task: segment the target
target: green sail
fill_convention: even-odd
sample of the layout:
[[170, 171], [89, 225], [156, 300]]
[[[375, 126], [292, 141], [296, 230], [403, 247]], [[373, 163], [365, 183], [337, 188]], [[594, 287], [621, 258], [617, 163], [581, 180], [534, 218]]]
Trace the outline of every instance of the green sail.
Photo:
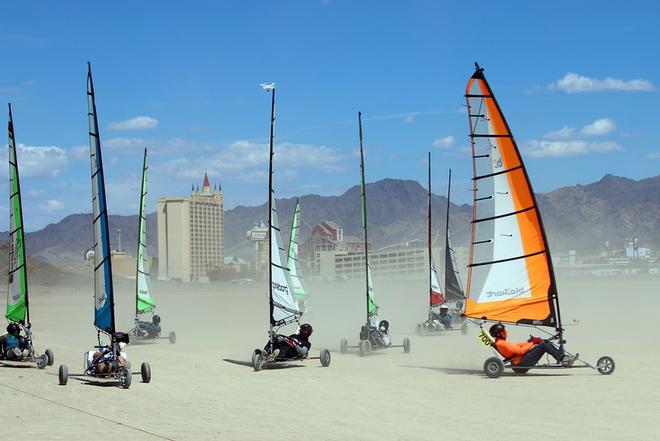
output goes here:
[[301, 212], [301, 208], [299, 200], [297, 200], [292, 221], [291, 234], [288, 252], [287, 266], [289, 267], [293, 291], [296, 300], [301, 301], [306, 300], [309, 296], [302, 283], [302, 278], [303, 278], [299, 263], [298, 248], [298, 237], [300, 225]]
[[146, 206], [147, 184], [147, 173], [148, 169], [147, 162], [147, 151], [145, 148], [144, 155], [142, 177], [139, 216], [139, 229], [137, 249], [136, 284], [136, 314], [144, 313], [151, 310], [155, 307], [155, 303], [151, 295], [151, 288], [146, 245]]
[[24, 236], [20, 188], [18, 167], [11, 109], [11, 104], [9, 110], [8, 135], [9, 163], [10, 215], [9, 234], [8, 291], [6, 313], [6, 319], [16, 322], [23, 321], [29, 325], [27, 280], [24, 241]]

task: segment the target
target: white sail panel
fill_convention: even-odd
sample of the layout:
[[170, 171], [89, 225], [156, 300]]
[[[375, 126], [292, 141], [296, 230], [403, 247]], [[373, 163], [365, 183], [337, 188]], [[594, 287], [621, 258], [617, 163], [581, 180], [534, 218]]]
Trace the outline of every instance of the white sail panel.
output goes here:
[[289, 323], [296, 320], [302, 315], [299, 309], [298, 304], [294, 297], [291, 280], [289, 274], [289, 269], [286, 263], [286, 252], [283, 246], [280, 231], [275, 200], [271, 194], [271, 211], [270, 242], [271, 254], [270, 258], [271, 272], [271, 297], [273, 308], [272, 307], [271, 319], [274, 325]]

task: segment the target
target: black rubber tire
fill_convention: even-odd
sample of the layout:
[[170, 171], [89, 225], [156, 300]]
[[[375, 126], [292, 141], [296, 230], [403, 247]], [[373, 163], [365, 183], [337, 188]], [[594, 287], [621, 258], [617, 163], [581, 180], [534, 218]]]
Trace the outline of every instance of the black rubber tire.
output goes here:
[[150, 366], [148, 362], [143, 362], [141, 365], [141, 375], [143, 383], [150, 383], [151, 379], [151, 371]]
[[408, 337], [405, 337], [403, 341], [403, 345], [404, 353], [410, 353], [411, 348], [410, 341]]
[[124, 389], [129, 389], [131, 385], [132, 381], [132, 373], [130, 369], [129, 368], [125, 368], [121, 371], [119, 379], [121, 386]]
[[175, 344], [176, 342], [176, 333], [173, 331], [172, 330], [169, 334], [169, 341], [171, 344]]
[[359, 345], [359, 354], [362, 358], [363, 357], [368, 353], [367, 345], [369, 344], [368, 340], [360, 340]]
[[252, 365], [255, 372], [261, 371], [263, 369], [264, 361], [259, 349], [258, 351], [258, 349], [253, 352], [252, 357]]
[[49, 348], [45, 350], [45, 354], [48, 358], [48, 361], [47, 366], [51, 366], [53, 365], [55, 360], [53, 351]]
[[464, 322], [461, 326], [461, 332], [463, 335], [467, 335], [468, 333], [468, 326], [467, 322]]
[[613, 373], [615, 369], [615, 362], [611, 357], [607, 356], [603, 356], [598, 359], [597, 364], [597, 371], [604, 375], [609, 375]]
[[520, 375], [526, 374], [529, 370], [529, 368], [512, 368], [513, 372]]
[[68, 381], [68, 369], [66, 365], [62, 364], [59, 368], [58, 377], [59, 381], [59, 385], [66, 385]]
[[39, 370], [40, 369], [45, 369], [48, 364], [48, 359], [47, 355], [43, 354], [36, 358], [36, 364]]
[[330, 365], [331, 361], [331, 354], [329, 350], [324, 348], [320, 350], [320, 360], [321, 364], [323, 367], [327, 367]]
[[502, 361], [497, 357], [490, 357], [484, 362], [483, 369], [485, 374], [490, 378], [497, 378], [501, 376], [504, 370], [504, 365]]
[[342, 339], [340, 343], [340, 353], [344, 354], [345, 353], [347, 352], [348, 342], [346, 339]]

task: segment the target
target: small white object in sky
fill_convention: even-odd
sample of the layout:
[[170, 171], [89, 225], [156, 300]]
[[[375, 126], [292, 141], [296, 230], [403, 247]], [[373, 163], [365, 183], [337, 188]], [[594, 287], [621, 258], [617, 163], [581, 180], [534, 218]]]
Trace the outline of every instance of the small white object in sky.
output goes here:
[[269, 84], [265, 83], [261, 83], [261, 87], [262, 87], [264, 91], [269, 92], [273, 91], [275, 88], [275, 83], [271, 83]]

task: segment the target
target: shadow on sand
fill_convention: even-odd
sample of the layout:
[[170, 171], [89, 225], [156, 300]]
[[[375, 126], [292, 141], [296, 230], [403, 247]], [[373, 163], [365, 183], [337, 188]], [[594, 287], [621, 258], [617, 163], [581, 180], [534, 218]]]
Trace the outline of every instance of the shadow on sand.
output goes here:
[[[283, 361], [281, 362], [274, 362], [265, 363], [262, 370], [273, 370], [280, 369], [297, 368], [301, 368], [305, 366], [298, 364], [291, 364], [297, 361]], [[253, 366], [251, 361], [246, 361], [230, 359], [222, 359], [222, 361], [229, 363], [238, 365], [252, 368]]]
[[[464, 375], [481, 376], [486, 379], [490, 379], [484, 374], [483, 370], [475, 369], [468, 369], [450, 368], [440, 367], [418, 366], [403, 366], [401, 367], [416, 369], [424, 369], [438, 371], [450, 375]], [[531, 371], [524, 374], [520, 374], [510, 371], [505, 371], [500, 377], [517, 377], [521, 378], [528, 377], [546, 377], [563, 376], [566, 374], [549, 373], [529, 370]]]

